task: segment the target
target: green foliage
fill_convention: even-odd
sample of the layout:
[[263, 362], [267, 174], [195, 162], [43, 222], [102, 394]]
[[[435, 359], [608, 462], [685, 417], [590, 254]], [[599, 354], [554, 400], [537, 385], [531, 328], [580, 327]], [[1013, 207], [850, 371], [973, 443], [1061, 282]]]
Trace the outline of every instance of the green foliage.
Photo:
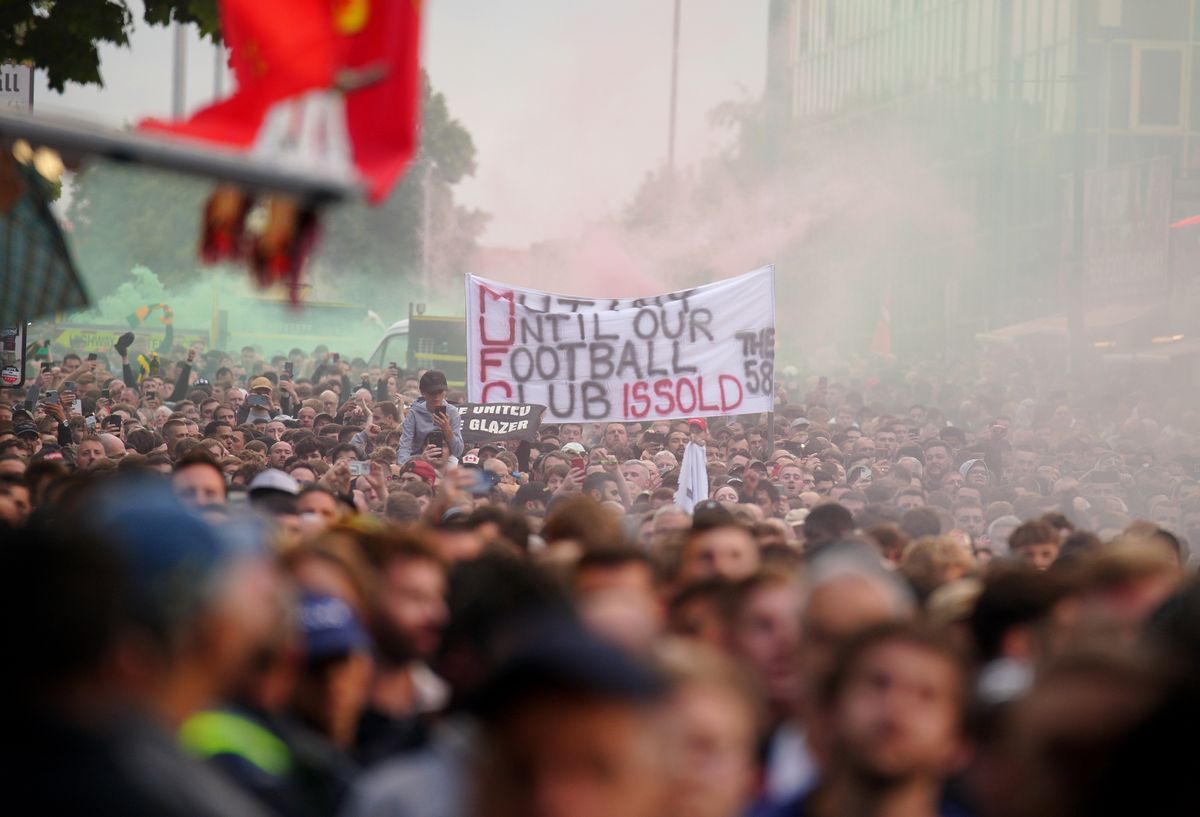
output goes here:
[[471, 136], [458, 120], [452, 118], [444, 94], [433, 91], [427, 76], [423, 75], [422, 142], [424, 153], [433, 160], [438, 178], [449, 185], [456, 184], [465, 177], [472, 176], [476, 170], [475, 149]]
[[144, 0], [144, 19], [149, 23], [157, 25], [167, 25], [174, 21], [197, 24], [202, 37], [219, 40], [219, 18], [217, 0]]
[[[127, 0], [0, 0], [0, 53], [6, 61], [30, 63], [47, 72], [50, 89], [62, 91], [67, 83], [104, 85], [100, 70], [98, 49], [101, 44], [127, 46], [135, 21]], [[176, 20], [197, 24], [204, 35], [215, 38], [218, 27], [216, 0], [145, 0], [144, 18], [149, 24], [164, 25]]]

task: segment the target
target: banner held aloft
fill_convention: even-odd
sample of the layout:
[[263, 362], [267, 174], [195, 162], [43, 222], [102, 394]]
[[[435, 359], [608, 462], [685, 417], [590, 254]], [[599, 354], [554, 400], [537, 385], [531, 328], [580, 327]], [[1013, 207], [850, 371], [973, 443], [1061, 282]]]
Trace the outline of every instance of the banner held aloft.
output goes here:
[[545, 407], [540, 405], [502, 404], [467, 404], [458, 406], [462, 420], [462, 435], [465, 444], [472, 445], [515, 439], [536, 441]]
[[471, 275], [467, 275], [468, 395], [472, 403], [533, 403], [547, 406], [547, 415], [557, 421], [648, 421], [696, 416], [771, 411], [774, 382], [774, 269], [766, 267], [739, 277], [648, 298], [620, 299], [567, 296], [520, 288]]

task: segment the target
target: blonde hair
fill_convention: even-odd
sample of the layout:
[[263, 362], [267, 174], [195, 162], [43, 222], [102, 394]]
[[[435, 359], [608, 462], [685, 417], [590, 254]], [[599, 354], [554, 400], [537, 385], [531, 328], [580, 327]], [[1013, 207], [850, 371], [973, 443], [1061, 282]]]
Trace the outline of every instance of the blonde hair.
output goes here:
[[[911, 544], [903, 551], [899, 569], [922, 597], [927, 596], [947, 581], [960, 578], [975, 567], [974, 557], [967, 545], [959, 540], [948, 536], [935, 537], [924, 537]], [[961, 572], [952, 576], [956, 569]]]

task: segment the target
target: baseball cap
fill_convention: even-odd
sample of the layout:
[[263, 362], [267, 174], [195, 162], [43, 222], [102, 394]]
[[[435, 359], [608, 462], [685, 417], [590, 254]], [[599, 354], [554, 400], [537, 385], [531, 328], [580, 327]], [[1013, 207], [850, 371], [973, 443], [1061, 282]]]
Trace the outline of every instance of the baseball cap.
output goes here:
[[272, 382], [268, 378], [260, 376], [252, 380], [249, 387], [252, 392], [258, 389], [262, 389], [273, 390], [274, 386]]
[[480, 456], [476, 453], [466, 453], [461, 459], [461, 463], [464, 465], [478, 465], [480, 462]]
[[14, 422], [14, 433], [16, 437], [28, 436], [37, 437], [40, 433], [35, 425], [31, 422], [27, 421]]
[[562, 452], [573, 454], [577, 456], [584, 456], [587, 452], [585, 447], [581, 443], [575, 442], [571, 442], [562, 446]]
[[299, 493], [300, 489], [299, 483], [288, 474], [278, 469], [273, 468], [265, 470], [254, 477], [248, 487], [248, 494], [253, 494], [262, 491], [275, 491], [295, 495]]
[[430, 393], [449, 388], [445, 374], [437, 370], [429, 370], [422, 375], [419, 382], [419, 390], [423, 393]]
[[144, 624], [159, 633], [172, 633], [207, 604], [212, 579], [223, 564], [237, 552], [228, 540], [196, 513], [182, 504], [165, 482], [140, 475], [127, 477], [119, 475], [97, 492], [92, 514], [85, 523], [108, 543], [122, 560], [129, 584], [129, 596], [133, 613]]
[[687, 421], [689, 426], [698, 426], [702, 432], [707, 433], [708, 429], [707, 422], [702, 418], [691, 418]]
[[336, 597], [305, 592], [300, 599], [298, 619], [306, 658], [311, 663], [348, 654], [353, 652], [370, 650], [371, 644], [363, 628], [346, 602]]
[[810, 425], [810, 421], [804, 417], [799, 417], [791, 422], [789, 425], [789, 428], [806, 428]]
[[693, 516], [692, 529], [698, 531], [707, 530], [734, 524], [735, 520], [731, 512], [717, 500], [707, 499], [696, 504], [693, 510]]
[[433, 466], [429, 463], [423, 460], [411, 460], [404, 470], [415, 474], [432, 487], [436, 483], [437, 473]]

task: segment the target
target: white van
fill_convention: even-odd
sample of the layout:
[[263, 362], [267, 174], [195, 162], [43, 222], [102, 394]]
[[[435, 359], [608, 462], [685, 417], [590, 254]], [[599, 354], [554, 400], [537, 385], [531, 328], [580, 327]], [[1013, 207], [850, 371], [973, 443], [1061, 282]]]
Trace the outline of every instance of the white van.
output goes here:
[[437, 369], [444, 372], [452, 388], [461, 388], [465, 385], [466, 367], [466, 327], [464, 317], [415, 315], [392, 324], [386, 331], [368, 360], [368, 366], [382, 368], [392, 363], [410, 371]]
[[368, 367], [377, 368], [383, 368], [393, 362], [402, 368], [407, 366], [407, 354], [409, 327], [410, 321], [406, 319], [396, 322], [387, 328], [368, 360]]

